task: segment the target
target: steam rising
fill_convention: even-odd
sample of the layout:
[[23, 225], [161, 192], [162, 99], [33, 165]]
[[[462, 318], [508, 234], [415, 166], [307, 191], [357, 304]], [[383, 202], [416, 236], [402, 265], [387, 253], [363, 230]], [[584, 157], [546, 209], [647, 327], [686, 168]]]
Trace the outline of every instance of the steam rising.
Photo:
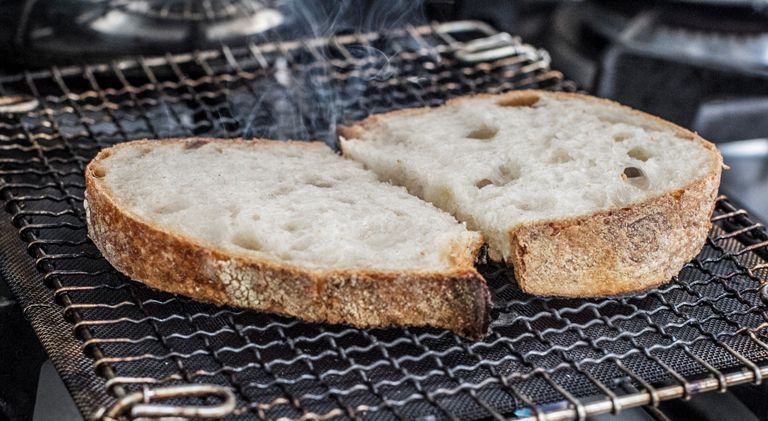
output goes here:
[[[339, 56], [339, 52], [322, 46], [312, 46], [289, 52], [286, 57], [279, 57], [271, 61], [264, 81], [253, 81], [249, 95], [247, 116], [242, 134], [246, 138], [263, 137], [281, 139], [319, 139], [335, 146], [336, 123], [360, 118], [372, 111], [363, 94], [371, 81], [385, 81], [395, 76], [389, 61], [402, 50], [402, 46], [390, 46], [384, 51], [371, 44], [361, 42], [346, 47], [351, 59]], [[411, 25], [417, 26], [426, 23], [421, 1], [404, 0], [363, 2], [349, 0], [325, 2], [302, 0], [285, 2], [282, 8], [286, 16], [285, 30], [280, 37], [284, 40], [322, 38], [353, 33], [386, 32]], [[235, 98], [230, 98], [231, 107], [242, 107], [239, 101]], [[246, 114], [243, 109], [236, 108], [239, 114]]]

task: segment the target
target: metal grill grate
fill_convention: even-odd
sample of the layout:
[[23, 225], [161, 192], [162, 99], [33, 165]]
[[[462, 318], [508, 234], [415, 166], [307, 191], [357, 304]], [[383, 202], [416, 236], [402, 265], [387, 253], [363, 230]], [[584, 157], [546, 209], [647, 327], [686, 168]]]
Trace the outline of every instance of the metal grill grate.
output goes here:
[[449, 97], [472, 92], [496, 92], [523, 87], [573, 89], [558, 73], [550, 70], [546, 54], [478, 24], [465, 22], [397, 30], [385, 35], [367, 34], [213, 51], [0, 77], [0, 95], [14, 105], [0, 103], [0, 189], [9, 217], [0, 221], [1, 268], [80, 409], [86, 414], [117, 418], [153, 415], [195, 415], [194, 406], [231, 417], [324, 419], [333, 417], [399, 419], [535, 417], [544, 414], [555, 420], [613, 411], [761, 380], [768, 375], [768, 264], [765, 259], [768, 241], [764, 227], [720, 197], [713, 219], [716, 223], [702, 252], [668, 285], [632, 296], [598, 300], [571, 300], [529, 297], [517, 290], [509, 270], [492, 264], [481, 267], [494, 294], [493, 335], [481, 342], [466, 341], [446, 331], [424, 328], [358, 330], [348, 327], [307, 324], [288, 318], [208, 305], [148, 289], [128, 280], [111, 268], [86, 236], [82, 199], [84, 167], [101, 147], [135, 138], [201, 135], [324, 139], [332, 144], [335, 121], [353, 121], [371, 113], [402, 107], [439, 104]]

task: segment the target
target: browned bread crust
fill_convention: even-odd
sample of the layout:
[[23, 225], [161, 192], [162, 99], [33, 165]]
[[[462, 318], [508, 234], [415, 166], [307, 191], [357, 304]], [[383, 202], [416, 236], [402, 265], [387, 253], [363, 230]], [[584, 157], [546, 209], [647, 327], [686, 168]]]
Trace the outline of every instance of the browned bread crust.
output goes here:
[[[710, 216], [714, 206], [722, 168], [722, 158], [715, 146], [694, 133], [667, 121], [608, 100], [578, 94], [523, 90], [497, 95], [482, 94], [475, 96], [494, 97], [507, 105], [530, 106], [544, 95], [598, 102], [612, 106], [664, 125], [674, 130], [683, 138], [703, 146], [711, 153], [710, 165], [703, 177], [692, 179], [679, 190], [666, 192], [627, 207], [610, 209], [572, 218], [537, 222], [514, 227], [508, 232], [511, 254], [511, 261], [519, 286], [528, 293], [547, 296], [586, 297], [618, 295], [647, 289], [667, 282], [689, 261], [697, 255], [704, 243], [711, 225]], [[404, 114], [429, 112], [429, 108], [417, 108], [375, 115], [353, 125], [339, 128], [339, 136], [356, 141], [372, 125], [381, 120]], [[502, 260], [497, 250], [489, 250], [490, 256], [496, 260]], [[472, 96], [453, 99], [449, 103], [464, 101]]]
[[[227, 304], [291, 316], [313, 322], [341, 323], [361, 327], [379, 327], [396, 325], [431, 326], [446, 328], [468, 338], [479, 339], [487, 333], [490, 319], [490, 295], [484, 280], [473, 267], [474, 258], [482, 242], [450, 251], [455, 265], [451, 271], [439, 273], [400, 272], [369, 270], [345, 270], [323, 271], [308, 270], [244, 254], [233, 254], [165, 229], [141, 218], [121, 206], [103, 181], [102, 163], [115, 148], [131, 147], [139, 143], [151, 146], [163, 142], [225, 143], [233, 141], [208, 139], [170, 140], [129, 142], [101, 151], [88, 165], [85, 172], [86, 189], [85, 194], [89, 236], [109, 262], [118, 270], [130, 277], [154, 288], [218, 304]], [[248, 141], [256, 147], [262, 141]], [[316, 145], [301, 142], [306, 148]]]

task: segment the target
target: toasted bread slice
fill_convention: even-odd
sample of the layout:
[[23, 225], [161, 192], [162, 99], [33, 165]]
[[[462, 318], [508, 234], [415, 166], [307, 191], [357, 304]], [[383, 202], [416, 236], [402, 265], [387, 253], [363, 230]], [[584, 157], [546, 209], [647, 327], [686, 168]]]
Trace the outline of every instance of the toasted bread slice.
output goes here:
[[172, 139], [124, 143], [101, 151], [86, 168], [86, 208], [89, 236], [114, 268], [151, 287], [218, 304], [227, 304], [293, 316], [307, 321], [349, 324], [361, 327], [403, 325], [443, 327], [470, 338], [480, 338], [487, 332], [489, 321], [489, 291], [473, 265], [483, 239], [443, 211], [406, 193], [405, 189], [383, 183], [357, 163], [342, 159], [322, 143]]
[[516, 91], [501, 95], [480, 95], [452, 100], [442, 107], [404, 110], [373, 116], [357, 124], [339, 129], [344, 156], [365, 164], [382, 179], [407, 187], [410, 192], [449, 212], [487, 237], [490, 257], [511, 263], [521, 289], [536, 295], [589, 297], [621, 294], [641, 290], [666, 282], [700, 251], [708, 231], [721, 172], [722, 158], [714, 146], [697, 135], [673, 124], [612, 102], [583, 95], [537, 91]]

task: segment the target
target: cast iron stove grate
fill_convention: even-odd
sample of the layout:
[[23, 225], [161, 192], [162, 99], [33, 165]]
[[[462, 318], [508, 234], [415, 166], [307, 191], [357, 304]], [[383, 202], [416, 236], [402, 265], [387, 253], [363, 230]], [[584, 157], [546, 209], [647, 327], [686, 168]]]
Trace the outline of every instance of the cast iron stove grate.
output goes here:
[[561, 419], [613, 411], [761, 380], [768, 375], [768, 265], [764, 259], [768, 241], [764, 227], [720, 197], [714, 217], [715, 225], [702, 252], [669, 285], [627, 297], [596, 300], [571, 300], [529, 297], [516, 289], [509, 270], [490, 264], [481, 266], [494, 294], [494, 331], [485, 341], [469, 342], [445, 331], [425, 328], [359, 330], [347, 327], [318, 325], [251, 311], [217, 307], [147, 289], [113, 270], [87, 238], [83, 209], [83, 168], [99, 149], [128, 139], [199, 135], [323, 139], [332, 144], [335, 121], [353, 121], [370, 113], [409, 106], [438, 105], [448, 97], [474, 92], [497, 92], [518, 88], [573, 89], [549, 64], [547, 54], [481, 25], [464, 22], [397, 30], [383, 34], [363, 34], [150, 58], [0, 77], [0, 189], [8, 216], [0, 221], [0, 265], [49, 355], [84, 415], [109, 419], [162, 415], [217, 415], [269, 418], [463, 419], [544, 416]]
[[202, 2], [190, 0], [101, 0], [101, 5], [110, 7], [114, 9], [123, 9], [132, 14], [141, 15], [156, 19], [200, 21], [205, 20], [216, 20], [246, 16], [257, 12], [266, 7], [265, 2], [258, 0], [209, 0]]

